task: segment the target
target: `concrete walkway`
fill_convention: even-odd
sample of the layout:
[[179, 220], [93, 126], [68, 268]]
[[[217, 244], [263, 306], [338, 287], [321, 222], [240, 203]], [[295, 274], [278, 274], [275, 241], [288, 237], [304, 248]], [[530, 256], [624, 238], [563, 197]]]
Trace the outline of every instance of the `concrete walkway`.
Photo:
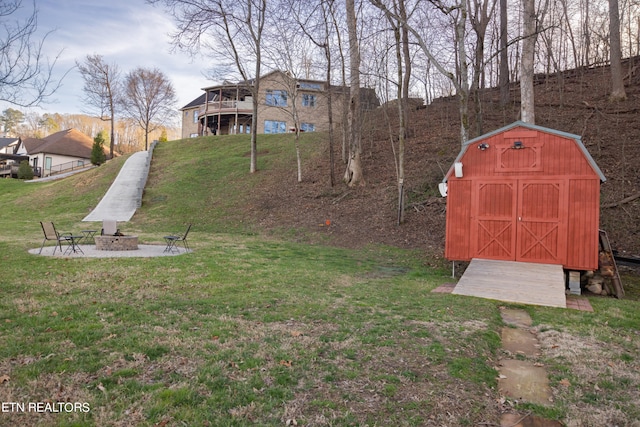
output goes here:
[[113, 220], [123, 222], [129, 221], [136, 211], [141, 205], [143, 190], [146, 182], [153, 150], [155, 143], [150, 146], [149, 151], [136, 152], [125, 162], [118, 175], [107, 192], [99, 203], [92, 212], [85, 217], [82, 221], [89, 222], [101, 222], [104, 220]]
[[192, 252], [179, 247], [174, 252], [165, 252], [166, 245], [145, 245], [139, 244], [137, 250], [111, 251], [97, 250], [95, 245], [79, 245], [82, 252], [64, 252], [69, 248], [64, 245], [61, 252], [59, 248], [54, 252], [55, 246], [45, 246], [39, 254], [40, 248], [31, 249], [27, 252], [34, 255], [51, 256], [62, 258], [125, 258], [138, 257], [142, 258], [157, 257], [167, 257], [181, 255]]

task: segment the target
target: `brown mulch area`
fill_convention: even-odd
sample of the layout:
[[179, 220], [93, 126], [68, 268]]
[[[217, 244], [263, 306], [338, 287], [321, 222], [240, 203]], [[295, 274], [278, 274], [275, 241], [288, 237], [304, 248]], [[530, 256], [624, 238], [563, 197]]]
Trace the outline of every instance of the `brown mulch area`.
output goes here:
[[[363, 140], [363, 162], [366, 185], [356, 188], [349, 188], [341, 182], [344, 166], [337, 146], [335, 174], [337, 182], [332, 188], [329, 183], [329, 149], [325, 146], [320, 157], [307, 158], [303, 147], [303, 183], [297, 183], [295, 166], [266, 171], [270, 177], [251, 190], [254, 201], [247, 213], [265, 231], [284, 231], [301, 241], [318, 242], [347, 247], [361, 247], [371, 244], [383, 244], [406, 248], [419, 248], [437, 257], [443, 255], [445, 227], [445, 199], [440, 197], [437, 186], [461, 149], [457, 98], [438, 99], [426, 108], [412, 111], [406, 148], [405, 184], [407, 204], [405, 222], [397, 226], [397, 193], [394, 154], [390, 138], [388, 120], [394, 121], [395, 108], [389, 108], [388, 117], [382, 108], [369, 113], [365, 120]], [[612, 104], [607, 98], [609, 88], [607, 67], [575, 70], [560, 75], [536, 76], [536, 124], [582, 136], [583, 142], [607, 178], [602, 187], [602, 204], [615, 203], [640, 191], [640, 74], [637, 70], [626, 79], [628, 100]], [[601, 227], [608, 232], [613, 247], [622, 252], [640, 255], [640, 199], [615, 207], [601, 209]], [[513, 103], [505, 110], [498, 108], [498, 91], [492, 90], [483, 93], [483, 124], [481, 132], [472, 122], [472, 137], [492, 131], [519, 119], [518, 86], [512, 86]]]

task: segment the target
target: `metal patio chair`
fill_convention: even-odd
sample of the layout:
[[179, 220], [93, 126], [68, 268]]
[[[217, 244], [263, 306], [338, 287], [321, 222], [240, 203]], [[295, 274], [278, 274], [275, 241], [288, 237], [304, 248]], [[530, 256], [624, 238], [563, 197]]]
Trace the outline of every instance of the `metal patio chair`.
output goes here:
[[178, 245], [177, 247], [178, 242], [182, 242], [185, 251], [190, 251], [190, 248], [188, 244], [187, 237], [193, 224], [189, 224], [184, 234], [180, 235], [172, 235], [164, 236], [165, 241], [166, 245], [164, 252], [170, 252], [179, 251]]
[[39, 252], [40, 255], [44, 246], [47, 241], [56, 241], [53, 254], [55, 254], [55, 251], [59, 248], [62, 253], [62, 242], [69, 244], [69, 233], [65, 233], [61, 234], [55, 229], [54, 223], [49, 221], [50, 222], [40, 222], [44, 235], [44, 239], [42, 245]]

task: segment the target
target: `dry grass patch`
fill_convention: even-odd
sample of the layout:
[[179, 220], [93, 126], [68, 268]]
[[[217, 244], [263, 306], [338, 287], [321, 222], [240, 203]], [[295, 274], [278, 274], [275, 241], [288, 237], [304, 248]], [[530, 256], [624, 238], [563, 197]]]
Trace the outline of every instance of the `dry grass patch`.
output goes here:
[[636, 333], [636, 337], [628, 336], [618, 337], [624, 342], [624, 346], [614, 340], [603, 341], [596, 330], [592, 328], [587, 335], [577, 335], [556, 330], [547, 325], [542, 325], [537, 328], [543, 356], [551, 377], [554, 394], [556, 401], [566, 402], [566, 418], [569, 426], [640, 426], [640, 361], [637, 356], [640, 352], [640, 336]]

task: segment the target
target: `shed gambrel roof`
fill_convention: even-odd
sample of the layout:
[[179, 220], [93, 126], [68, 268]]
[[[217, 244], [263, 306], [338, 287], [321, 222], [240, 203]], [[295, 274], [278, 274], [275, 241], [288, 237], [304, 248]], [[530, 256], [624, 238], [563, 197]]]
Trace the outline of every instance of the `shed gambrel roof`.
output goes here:
[[[589, 164], [600, 179], [601, 182], [605, 182], [606, 178], [601, 170], [582, 142], [581, 136], [557, 130], [536, 125], [517, 120], [516, 122], [470, 140], [464, 144], [463, 144], [460, 152], [453, 163], [459, 162], [466, 152], [468, 148], [498, 134], [505, 132], [517, 127], [521, 127], [536, 131], [543, 132], [559, 136], [568, 139], [573, 140]], [[453, 172], [454, 166], [452, 165], [442, 181], [446, 183], [449, 177]]]

